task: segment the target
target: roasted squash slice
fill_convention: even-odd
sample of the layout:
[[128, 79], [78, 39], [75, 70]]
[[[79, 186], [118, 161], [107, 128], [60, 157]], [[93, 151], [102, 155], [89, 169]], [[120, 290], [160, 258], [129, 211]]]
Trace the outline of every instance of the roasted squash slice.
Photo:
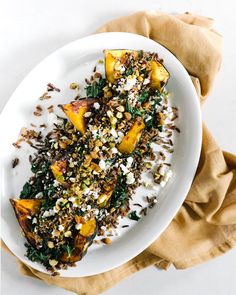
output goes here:
[[65, 113], [71, 122], [76, 128], [79, 131], [83, 134], [85, 134], [86, 128], [86, 123], [84, 118], [84, 114], [88, 111], [92, 104], [96, 102], [98, 100], [94, 98], [89, 98], [87, 99], [86, 99], [75, 101], [69, 104], [61, 105], [59, 105]]
[[[90, 220], [89, 220], [82, 224], [82, 226], [79, 233], [75, 238], [72, 252], [70, 255], [66, 252], [62, 255], [61, 260], [64, 262], [69, 262], [71, 263], [76, 262], [82, 259], [82, 258], [86, 253], [88, 248], [92, 243], [97, 233], [97, 223], [95, 218], [94, 218]], [[76, 221], [81, 220], [83, 220], [83, 217], [77, 216]]]
[[119, 76], [120, 75], [117, 75], [116, 69], [116, 65], [118, 62], [122, 65], [124, 62], [125, 55], [128, 53], [128, 54], [134, 52], [135, 56], [139, 54], [135, 51], [130, 50], [126, 50], [122, 49], [124, 50], [104, 50], [105, 58], [105, 69], [107, 80], [112, 83], [114, 83], [117, 78], [118, 80]]
[[157, 89], [160, 91], [161, 91], [168, 81], [170, 75], [169, 74], [165, 67], [159, 62], [155, 60], [154, 62], [154, 60], [150, 62], [151, 70], [151, 74], [150, 85], [152, 89]]
[[36, 199], [10, 199], [11, 204], [15, 212], [18, 221], [29, 243], [35, 246], [37, 242], [41, 238], [33, 232], [31, 230], [31, 219], [29, 219], [29, 217], [33, 217], [39, 212], [42, 202], [42, 200]]
[[55, 178], [59, 183], [64, 184], [64, 182], [65, 184], [63, 175], [66, 171], [67, 165], [67, 162], [64, 160], [57, 160], [59, 161], [55, 161], [50, 167], [53, 174]]
[[129, 154], [133, 152], [135, 148], [135, 147], [139, 140], [141, 136], [142, 132], [145, 127], [144, 121], [140, 118], [137, 118], [134, 124], [123, 138], [121, 142], [118, 147], [118, 150], [122, 153]]
[[[138, 53], [137, 51], [121, 49], [122, 50], [104, 50], [105, 58], [105, 68], [106, 76], [109, 82], [113, 83], [122, 76], [120, 74], [116, 69], [117, 67], [117, 63], [121, 65], [124, 64], [126, 55], [133, 52], [133, 53], [136, 58], [138, 57]], [[161, 91], [168, 80], [170, 75], [166, 69], [161, 63], [156, 60], [153, 60], [149, 62], [149, 66], [151, 73], [150, 85], [152, 89], [157, 89]]]

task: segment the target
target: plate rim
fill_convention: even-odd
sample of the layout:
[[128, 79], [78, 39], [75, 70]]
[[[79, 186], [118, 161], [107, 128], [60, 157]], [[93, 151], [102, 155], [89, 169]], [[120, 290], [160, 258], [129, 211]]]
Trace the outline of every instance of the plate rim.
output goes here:
[[[169, 221], [161, 227], [162, 229], [153, 237], [147, 241], [142, 244], [143, 246], [138, 248], [134, 251], [133, 255], [130, 255], [121, 261], [109, 268], [101, 269], [101, 271], [89, 274], [81, 275], [79, 277], [98, 274], [107, 271], [109, 271], [123, 264], [132, 259], [139, 254], [155, 241], [163, 232], [168, 226], [171, 222], [177, 213], [186, 197], [186, 196], [190, 189], [197, 168], [200, 156], [202, 139], [202, 126], [200, 102], [193, 84], [189, 75], [187, 71], [180, 61], [175, 57], [175, 55], [164, 46], [158, 42], [148, 38], [141, 35], [125, 32], [106, 32], [102, 33], [98, 33], [83, 37], [68, 43], [52, 52], [41, 61], [29, 71], [29, 72], [22, 80], [12, 93], [3, 108], [0, 114], [0, 122], [2, 121], [3, 115], [5, 110], [11, 102], [17, 94], [17, 92], [27, 80], [38, 68], [49, 60], [55, 55], [66, 50], [78, 42], [82, 42], [88, 39], [93, 38], [99, 38], [103, 36], [113, 35], [117, 37], [124, 35], [137, 38], [137, 35], [141, 39], [146, 39], [155, 43], [159, 46], [163, 48], [163, 50], [168, 52], [168, 54], [172, 56], [179, 65], [177, 65], [181, 68], [181, 71], [185, 72], [186, 77], [186, 81], [188, 80], [189, 85], [192, 89], [193, 94], [197, 107], [196, 111], [198, 120], [197, 122], [198, 133], [197, 142], [195, 150], [195, 157], [192, 172], [191, 181], [186, 185], [185, 183], [185, 194], [179, 198], [179, 206], [175, 205], [169, 213]], [[29, 261], [27, 258], [23, 259], [13, 252], [14, 255], [21, 261], [28, 266], [38, 271], [48, 274], [45, 268], [45, 271], [39, 270], [33, 266], [32, 267], [33, 262]], [[4, 235], [1, 229], [1, 236], [4, 242], [12, 252], [11, 248], [6, 240], [4, 240]], [[64, 275], [60, 277], [73, 277], [71, 276]]]

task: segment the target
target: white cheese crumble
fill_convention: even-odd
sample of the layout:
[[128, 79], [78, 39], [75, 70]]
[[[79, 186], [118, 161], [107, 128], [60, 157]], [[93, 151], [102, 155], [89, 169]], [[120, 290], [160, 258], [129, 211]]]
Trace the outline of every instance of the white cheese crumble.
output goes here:
[[80, 230], [82, 226], [81, 222], [80, 224], [76, 224], [75, 227], [77, 230]]
[[133, 88], [137, 81], [136, 77], [131, 78], [133, 77], [128, 77], [126, 81], [126, 84], [124, 86], [124, 90], [127, 91], [131, 90]]
[[60, 224], [58, 227], [59, 232], [60, 231], [63, 231], [64, 230], [64, 226]]
[[32, 224], [36, 224], [37, 222], [37, 218], [35, 216], [32, 221]]
[[104, 160], [102, 158], [99, 162], [99, 167], [103, 170], [105, 170], [106, 166], [106, 164]]
[[135, 181], [134, 174], [131, 172], [129, 172], [126, 176], [126, 183], [129, 184], [133, 184]]
[[36, 194], [35, 198], [37, 198], [35, 199], [39, 198], [43, 197], [43, 193], [42, 192], [38, 192], [40, 193]]
[[100, 104], [97, 102], [95, 102], [93, 106], [94, 106], [94, 108], [98, 110], [100, 108]]
[[129, 171], [125, 165], [121, 164], [120, 167], [124, 174], [125, 176], [128, 172], [129, 174]]
[[118, 135], [115, 129], [112, 128], [110, 131], [110, 133], [113, 137], [117, 138], [118, 136]]
[[42, 218], [46, 218], [52, 216], [54, 216], [56, 212], [52, 209], [48, 209], [50, 210], [44, 212], [42, 216]]
[[92, 113], [90, 112], [86, 112], [84, 115], [84, 117], [90, 117]]
[[113, 151], [111, 152], [115, 154], [119, 152], [118, 151], [116, 147], [114, 147], [110, 150]]
[[146, 78], [145, 78], [143, 82], [143, 85], [146, 85], [150, 83], [150, 79]]
[[132, 166], [133, 161], [133, 157], [129, 157], [128, 156], [127, 161], [126, 167], [129, 168]]

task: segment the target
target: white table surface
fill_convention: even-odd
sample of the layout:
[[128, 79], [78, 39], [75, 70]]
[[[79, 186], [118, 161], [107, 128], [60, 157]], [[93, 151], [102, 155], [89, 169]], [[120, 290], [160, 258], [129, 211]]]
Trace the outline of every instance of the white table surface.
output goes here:
[[[117, 1], [107, 0], [92, 1], [72, 0], [42, 0], [38, 1], [28, 0], [0, 0], [0, 111], [13, 91], [29, 71], [39, 62], [50, 53], [69, 42], [91, 33], [98, 27], [107, 21], [116, 17], [136, 11], [146, 9], [150, 10], [157, 9], [173, 13], [189, 11], [212, 17], [216, 20], [218, 29], [224, 37], [225, 42], [224, 59], [221, 70], [216, 80], [214, 88], [207, 102], [204, 106], [203, 117], [208, 126], [223, 149], [232, 152], [236, 152], [236, 138], [235, 134], [236, 118], [235, 79], [236, 57], [236, 34], [235, 1], [211, 0], [121, 0]], [[141, 271], [104, 293], [108, 295], [124, 294], [149, 295], [159, 294], [166, 295], [179, 294], [183, 295], [192, 294], [236, 295], [236, 249], [222, 256], [204, 264], [182, 271], [172, 268], [167, 271], [161, 271], [153, 267]], [[2, 252], [1, 283], [1, 294], [16, 295], [22, 294], [27, 295], [64, 295], [73, 293], [54, 287], [45, 285], [43, 282], [19, 275], [15, 259]]]

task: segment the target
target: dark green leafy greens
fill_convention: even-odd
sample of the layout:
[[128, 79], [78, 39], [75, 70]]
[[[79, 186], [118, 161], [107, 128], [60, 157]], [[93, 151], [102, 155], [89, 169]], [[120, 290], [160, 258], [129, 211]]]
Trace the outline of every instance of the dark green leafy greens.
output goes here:
[[120, 175], [118, 181], [118, 182], [112, 196], [111, 201], [111, 206], [112, 206], [117, 208], [125, 204], [127, 197], [128, 188], [126, 184], [125, 176], [124, 175]]
[[138, 220], [140, 219], [139, 215], [138, 217], [136, 211], [133, 211], [129, 213], [128, 216], [131, 220], [139, 221]]
[[102, 97], [104, 92], [103, 89], [105, 87], [106, 83], [106, 79], [102, 78], [99, 78], [101, 79], [97, 82], [98, 81], [93, 81], [91, 85], [89, 85], [84, 89], [86, 89], [86, 93], [87, 97], [92, 97], [96, 98], [98, 97]]
[[141, 104], [142, 104], [147, 101], [150, 95], [149, 96], [149, 92], [145, 91], [144, 91], [139, 95], [138, 99]]

